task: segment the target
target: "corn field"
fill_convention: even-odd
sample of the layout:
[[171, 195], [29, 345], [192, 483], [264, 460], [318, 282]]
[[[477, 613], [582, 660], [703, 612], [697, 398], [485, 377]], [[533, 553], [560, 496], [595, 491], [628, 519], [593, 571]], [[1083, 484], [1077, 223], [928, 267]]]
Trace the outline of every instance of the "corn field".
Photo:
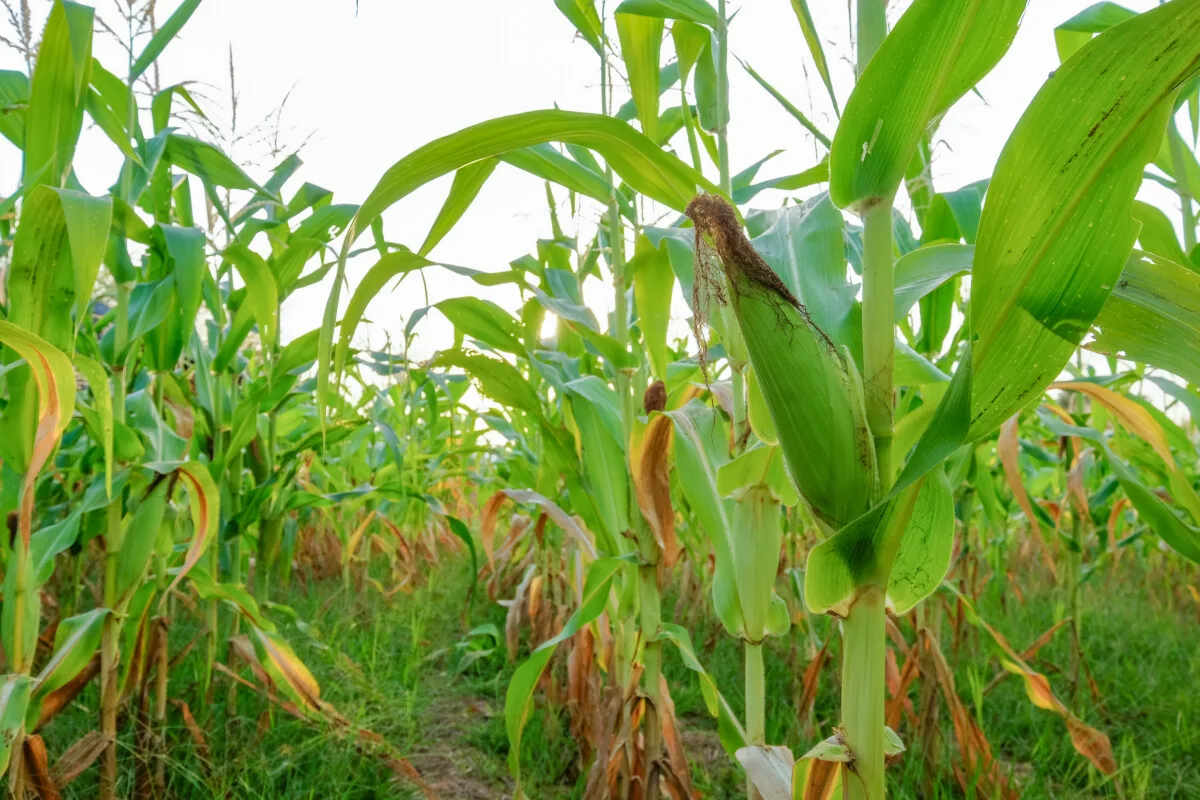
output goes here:
[[[818, 0], [770, 0], [794, 11], [793, 61], [810, 91], [791, 99], [734, 52], [753, 53], [757, 36], [727, 0], [528, 0], [519, 13], [551, 17], [596, 74], [593, 107], [535, 110], [482, 121], [399, 156], [359, 203], [305, 180], [300, 152], [274, 149], [270, 165], [234, 159], [238, 95], [231, 84], [232, 126], [194, 82], [165, 83], [158, 64], [203, 2], [86, 4], [64, 0], [7, 0], [6, 45], [23, 69], [0, 70], [0, 128], [18, 183], [0, 188], [0, 502], [9, 534], [0, 540], [0, 768], [12, 798], [753, 798], [1200, 798], [1200, 261], [1195, 190], [1200, 187], [1200, 0], [1167, 0], [1137, 11], [1103, 1], [1043, 32], [1062, 61], [1018, 118], [990, 177], [957, 187], [934, 181], [939, 149], [973, 147], [938, 130], [946, 114], [1007, 57], [1030, 0], [853, 0], [833, 33]], [[479, 214], [512, 215], [479, 199], [497, 169], [545, 187], [544, 237], [486, 269], [440, 262], [437, 246]], [[779, 135], [816, 156], [806, 170], [770, 177], [776, 153], [744, 152], [730, 130], [732, 74], [743, 74], [795, 124]], [[447, 192], [423, 241], [395, 242], [384, 219], [441, 178]], [[98, 136], [122, 158], [110, 187], [83, 186], [73, 167], [83, 135]], [[296, 338], [280, 333], [294, 293], [320, 287], [326, 311]], [[455, 330], [428, 359], [411, 356], [417, 338], [439, 317]], [[430, 303], [427, 280], [469, 278], [476, 291]], [[404, 335], [371, 344], [372, 320], [391, 320]], [[124, 62], [93, 56], [101, 35], [119, 41]], [[401, 320], [388, 298], [427, 299]]]

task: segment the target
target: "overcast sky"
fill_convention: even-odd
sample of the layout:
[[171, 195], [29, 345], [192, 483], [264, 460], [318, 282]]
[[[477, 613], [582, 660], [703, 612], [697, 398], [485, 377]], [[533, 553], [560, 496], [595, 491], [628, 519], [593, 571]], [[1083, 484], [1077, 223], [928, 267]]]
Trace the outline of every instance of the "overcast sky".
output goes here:
[[[428, 140], [493, 117], [537, 108], [599, 111], [598, 58], [549, 0], [359, 0], [313, 0], [206, 0], [160, 60], [162, 85], [191, 80], [215, 120], [229, 121], [229, 49], [236, 65], [240, 129], [247, 130], [288, 99], [282, 115], [282, 144], [301, 149], [305, 164], [289, 191], [305, 179], [334, 191], [336, 202], [361, 202], [387, 167]], [[946, 191], [988, 176], [1022, 110], [1057, 65], [1052, 28], [1089, 5], [1089, 0], [1032, 0], [1016, 40], [1002, 62], [979, 86], [983, 99], [970, 94], [953, 109], [940, 128], [934, 162], [935, 186]], [[454, 231], [433, 252], [440, 261], [496, 272], [550, 235], [543, 182], [502, 164]], [[831, 134], [835, 126], [832, 108], [812, 65], [789, 0], [732, 1], [731, 48]], [[764, 167], [759, 177], [782, 175], [811, 166], [823, 151], [731, 58], [731, 152], [734, 173], [777, 148], [787, 151]], [[427, 272], [425, 285], [413, 278], [369, 307], [371, 323], [357, 341], [381, 346], [384, 330], [398, 334], [412, 309], [446, 297], [479, 293], [515, 309], [518, 295], [504, 287], [486, 289], [440, 270]], [[810, 3], [843, 104], [853, 83], [847, 0], [816, 0]], [[450, 185], [447, 176], [408, 197], [384, 215], [388, 240], [419, 247]], [[87, 189], [98, 194], [112, 183], [120, 167], [119, 152], [100, 132], [86, 130], [74, 166]], [[288, 301], [281, 327], [285, 341], [318, 326], [329, 288], [327, 284], [302, 291]], [[436, 313], [425, 317], [415, 355], [424, 356], [451, 342], [451, 326]], [[255, 162], [247, 171], [262, 181], [271, 165], [265, 142], [257, 139], [240, 142], [231, 155]], [[0, 141], [0, 192], [11, 193], [19, 179], [20, 153]], [[125, 56], [109, 37], [98, 32], [94, 54], [115, 73], [124, 73]], [[598, 212], [590, 206], [570, 221], [565, 192], [558, 193], [565, 228], [592, 227]], [[613, 305], [609, 289], [593, 279], [585, 288], [589, 303], [602, 313]], [[99, 0], [99, 13], [111, 23], [117, 21], [116, 0]], [[783, 202], [781, 193], [763, 193], [753, 205], [769, 208]], [[16, 54], [4, 52], [0, 67], [24, 68]], [[49, 0], [30, 0], [38, 19], [44, 19]], [[362, 258], [349, 271], [353, 282], [371, 265]], [[1124, 0], [1134, 10], [1151, 8], [1156, 0]], [[178, 3], [159, 2], [159, 20]], [[909, 3], [892, 2], [892, 20]], [[675, 142], [686, 153], [685, 136]]]

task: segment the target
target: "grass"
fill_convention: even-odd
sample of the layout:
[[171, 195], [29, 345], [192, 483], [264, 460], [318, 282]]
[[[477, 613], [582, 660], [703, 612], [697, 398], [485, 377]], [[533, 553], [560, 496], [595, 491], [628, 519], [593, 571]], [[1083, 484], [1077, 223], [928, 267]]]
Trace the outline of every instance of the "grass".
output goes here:
[[[1112, 579], [1099, 576], [1085, 588], [1084, 647], [1106, 710], [1097, 709], [1085, 688], [1078, 693], [1080, 717], [1110, 734], [1120, 769], [1115, 781], [1106, 779], [1073, 751], [1061, 718], [1031, 706], [1017, 677], [1008, 677], [976, 707], [971, 686], [986, 684], [999, 668], [989, 649], [969, 628], [955, 653], [948, 625], [942, 646], [955, 670], [959, 694], [978, 716], [998, 758], [1012, 767], [1027, 798], [1200, 798], [1200, 632], [1196, 606], [1184, 590], [1167, 602], [1167, 589], [1140, 564], [1131, 563]], [[510, 796], [503, 700], [513, 665], [506, 662], [503, 645], [458, 673], [461, 610], [469, 571], [463, 563], [444, 561], [415, 593], [385, 600], [372, 590], [345, 593], [338, 582], [292, 586], [289, 601], [310, 628], [286, 632], [321, 684], [323, 698], [356, 723], [381, 735], [412, 763], [443, 797], [490, 798]], [[171, 696], [185, 697], [208, 735], [215, 769], [209, 773], [184, 727], [171, 730], [167, 772], [171, 796], [182, 798], [398, 798], [422, 796], [375, 757], [361, 754], [347, 737], [313, 728], [269, 707], [245, 689], [238, 693], [236, 717], [226, 712], [228, 680], [219, 677], [212, 711], [202, 709], [192, 666], [186, 661], [172, 675]], [[801, 635], [770, 644], [767, 660], [767, 738], [802, 753], [817, 735], [828, 735], [837, 719], [836, 658], [825, 668], [815, 713], [816, 733], [809, 739], [792, 712], [806, 655]], [[743, 776], [721, 751], [694, 678], [674, 654], [667, 655], [666, 671], [682, 724], [696, 787], [707, 798], [744, 797]], [[583, 784], [564, 714], [539, 708], [526, 730], [523, 767], [532, 797], [578, 798]], [[1054, 623], [1061, 604], [1055, 590], [1041, 576], [1024, 576], [1024, 603], [996, 580], [980, 596], [980, 612], [1020, 650]], [[702, 660], [740, 714], [741, 648], [710, 618], [690, 624]], [[964, 794], [947, 771], [926, 789], [920, 759], [910, 756], [888, 771], [890, 798], [959, 798]], [[45, 731], [49, 752], [58, 753], [93, 726], [97, 695], [94, 687]], [[1033, 662], [1069, 704], [1069, 633], [1063, 628]], [[503, 630], [504, 608], [477, 601], [470, 624], [492, 623]], [[67, 787], [66, 797], [94, 797], [95, 767]], [[952, 764], [951, 734], [943, 712], [941, 766]], [[196, 632], [180, 627], [172, 632], [173, 648], [181, 647]], [[131, 741], [123, 741], [122, 758], [132, 759]]]

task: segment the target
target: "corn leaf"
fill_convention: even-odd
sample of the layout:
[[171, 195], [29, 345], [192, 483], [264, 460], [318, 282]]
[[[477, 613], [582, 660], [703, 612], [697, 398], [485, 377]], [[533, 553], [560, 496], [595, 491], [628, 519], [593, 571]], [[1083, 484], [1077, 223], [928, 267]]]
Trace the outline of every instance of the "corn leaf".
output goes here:
[[631, 562], [626, 558], [603, 558], [592, 562], [588, 567], [580, 605], [568, 619], [560, 632], [540, 645], [514, 672], [506, 691], [505, 702], [505, 721], [509, 744], [508, 764], [517, 786], [514, 796], [521, 797], [521, 746], [523, 731], [532, 712], [533, 693], [558, 644], [568, 639], [599, 616], [605, 610], [613, 580], [618, 572]]
[[601, 54], [605, 36], [602, 23], [596, 10], [594, 0], [554, 0], [556, 6], [575, 27], [579, 33], [597, 53]]
[[450, 191], [418, 252], [423, 256], [428, 255], [462, 217], [494, 170], [498, 162], [496, 158], [485, 158], [456, 171]]
[[1094, 34], [1102, 32], [1135, 16], [1135, 12], [1113, 2], [1099, 2], [1090, 6], [1055, 28], [1054, 35], [1057, 53], [1061, 62], [1065, 62], [1076, 52], [1089, 42]]
[[28, 187], [40, 182], [59, 188], [65, 184], [82, 126], [90, 68], [94, 9], [77, 3], [56, 0], [51, 9], [38, 51], [38, 56], [30, 87], [29, 104], [25, 117], [23, 184]]
[[[434, 264], [424, 257], [407, 250], [401, 250], [385, 255], [369, 269], [357, 285], [344, 313], [340, 325], [340, 336], [334, 358], [334, 376], [340, 376], [343, 370], [353, 335], [362, 318], [368, 304], [383, 288], [391, 279]], [[318, 357], [320, 357], [319, 343], [325, 334], [323, 327], [318, 337]]]
[[[628, 78], [642, 133], [653, 141], [658, 142], [659, 66], [661, 45], [664, 27], [662, 17], [644, 16], [639, 12], [624, 13], [628, 10], [619, 8], [615, 16], [616, 25], [624, 63], [628, 72]], [[628, 0], [622, 6], [629, 6]]]
[[6, 773], [11, 757], [12, 746], [18, 734], [22, 730], [34, 680], [29, 675], [11, 673], [5, 676], [0, 686], [0, 775]]
[[1028, 0], [963, 0], [949, 4], [938, 0], [917, 0], [900, 19], [867, 65], [847, 103], [831, 148], [831, 197], [839, 207], [864, 207], [893, 197], [931, 120], [939, 116], [987, 74], [1009, 48]]
[[582, 145], [596, 150], [633, 189], [679, 210], [684, 208], [698, 186], [716, 190], [705, 178], [621, 121], [599, 115], [553, 110], [511, 115], [472, 126], [423, 146], [390, 167], [355, 215], [345, 234], [334, 285], [327, 303], [319, 345], [317, 406], [324, 425], [325, 402], [329, 391], [330, 358], [333, 347], [333, 334], [347, 258], [354, 241], [389, 207], [428, 181], [473, 162], [530, 146], [554, 141]]
[[247, 174], [219, 149], [213, 145], [192, 137], [172, 132], [167, 136], [163, 156], [168, 162], [212, 185], [237, 190], [252, 190], [264, 192]]
[[446, 350], [438, 354], [430, 363], [431, 368], [457, 367], [467, 372], [474, 380], [480, 392], [494, 401], [509, 408], [522, 410], [538, 417], [541, 413], [541, 400], [527, 380], [517, 369], [507, 362], [481, 354], [457, 350]]
[[799, 23], [806, 43], [817, 70], [826, 88], [835, 112], [839, 112], [837, 99], [832, 84], [828, 66], [821, 42], [810, 12], [808, 0], [791, 0], [791, 5]]
[[86, 667], [99, 647], [104, 621], [112, 611], [102, 607], [62, 620], [55, 632], [53, 654], [37, 676], [37, 681], [26, 716], [26, 726], [29, 731], [35, 729], [40, 715], [42, 702], [49, 694], [68, 683]]
[[665, 380], [667, 376], [668, 360], [667, 337], [675, 278], [667, 250], [654, 247], [645, 237], [640, 236], [634, 258], [628, 263], [628, 269], [632, 272], [634, 294], [638, 317], [637, 323], [642, 333], [647, 356], [655, 377]]
[[221, 256], [236, 268], [245, 283], [246, 297], [244, 302], [248, 304], [259, 327], [262, 343], [272, 347], [276, 344], [278, 335], [279, 291], [274, 277], [268, 265], [259, 255], [243, 245], [235, 243], [225, 248]]
[[616, 14], [642, 15], [662, 19], [682, 20], [707, 26], [715, 29], [719, 22], [717, 11], [705, 0], [624, 0], [615, 10]]
[[184, 0], [156, 31], [131, 68], [130, 81], [137, 80], [157, 59], [172, 39], [176, 37], [200, 5], [201, 0]]
[[0, 108], [5, 113], [0, 113], [0, 133], [19, 149], [24, 149], [26, 107], [29, 102], [30, 80], [23, 72], [12, 70], [0, 70]]
[[1085, 345], [1093, 351], [1146, 363], [1173, 373], [1192, 383], [1200, 382], [1200, 364], [1193, 355], [1200, 346], [1200, 275], [1184, 267], [1151, 254], [1134, 251], [1095, 321], [1095, 338]]
[[517, 320], [501, 307], [490, 301], [470, 296], [448, 299], [435, 305], [460, 333], [475, 339], [491, 348], [515, 354], [523, 354], [525, 350]]
[[1200, 24], [1200, 3], [1188, 2], [1160, 6], [1099, 36], [1056, 72], [1035, 98], [1004, 149], [988, 191], [974, 261], [971, 298], [972, 378], [971, 438], [987, 434], [1040, 393], [1057, 376], [1101, 310], [1118, 281], [1138, 232], [1130, 210], [1144, 167], [1158, 149], [1177, 87], [1195, 74], [1200, 42], [1183, 33]]
[[184, 561], [177, 571], [168, 589], [163, 595], [163, 602], [201, 558], [209, 545], [217, 541], [220, 516], [220, 493], [208, 469], [203, 464], [189, 462], [179, 465], [177, 472], [188, 493], [193, 530], [192, 539], [185, 554]]

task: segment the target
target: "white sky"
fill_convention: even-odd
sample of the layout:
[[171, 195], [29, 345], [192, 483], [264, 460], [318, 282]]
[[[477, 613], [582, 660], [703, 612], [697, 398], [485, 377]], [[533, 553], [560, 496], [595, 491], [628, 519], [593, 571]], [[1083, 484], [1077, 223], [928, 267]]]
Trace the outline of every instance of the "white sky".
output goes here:
[[[598, 59], [549, 0], [443, 0], [429, 4], [402, 0], [361, 0], [356, 13], [354, 0], [206, 0], [160, 60], [162, 85], [195, 80], [215, 119], [228, 120], [228, 48], [236, 61], [241, 128], [245, 129], [268, 114], [291, 92], [283, 117], [284, 140], [294, 146], [309, 138], [301, 153], [305, 164], [287, 191], [306, 180], [333, 190], [336, 202], [360, 202], [389, 165], [431, 139], [495, 116], [555, 106], [586, 111], [599, 110]], [[1009, 53], [979, 87], [986, 102], [970, 94], [951, 111], [941, 127], [934, 162], [935, 186], [946, 191], [989, 175], [1006, 138], [1027, 104], [1057, 63], [1052, 28], [1091, 4], [1091, 0], [1032, 0], [1019, 34]], [[542, 180], [501, 164], [468, 213], [432, 255], [441, 261], [497, 272], [551, 234]], [[730, 3], [732, 53], [748, 62], [831, 135], [836, 125], [788, 0], [747, 0]], [[760, 171], [760, 179], [794, 172], [812, 165], [820, 153], [813, 139], [731, 60], [731, 152], [734, 173], [773, 150], [787, 150]], [[813, 0], [811, 4], [843, 105], [853, 82], [847, 0]], [[407, 197], [385, 215], [387, 239], [418, 248], [450, 185], [448, 176]], [[380, 347], [386, 330], [399, 336], [409, 312], [427, 303], [420, 279], [409, 278], [396, 292], [380, 297], [369, 309], [370, 324], [356, 339]], [[86, 130], [74, 164], [82, 183], [96, 194], [112, 183], [120, 167], [119, 152], [98, 130]], [[287, 303], [281, 329], [285, 341], [320, 325], [329, 283], [299, 292]], [[486, 288], [439, 269], [426, 272], [429, 301], [475, 293], [515, 309], [518, 295], [511, 287]], [[438, 313], [424, 318], [414, 356], [423, 357], [451, 342], [452, 328]], [[11, 193], [19, 179], [20, 153], [0, 141], [0, 192]], [[261, 159], [247, 171], [262, 181], [273, 162], [264, 158], [261, 143], [242, 143], [231, 153], [237, 160]], [[115, 73], [123, 74], [124, 55], [106, 36], [97, 33], [95, 55]], [[589, 303], [602, 315], [612, 306], [611, 290], [592, 279], [585, 288]], [[99, 13], [110, 22], [118, 20], [114, 0], [98, 0]], [[760, 194], [753, 206], [778, 206], [783, 194]], [[16, 53], [1, 53], [0, 67], [24, 68]], [[49, 0], [31, 0], [39, 26], [49, 7]], [[352, 283], [371, 265], [361, 258], [349, 269]], [[599, 214], [589, 206], [578, 222], [589, 230]], [[564, 227], [573, 231], [563, 191], [558, 194]], [[1133, 9], [1148, 10], [1156, 0], [1124, 0]], [[178, 3], [160, 1], [160, 21]], [[893, 20], [908, 3], [892, 2]], [[686, 139], [681, 134], [674, 144], [685, 155]]]

